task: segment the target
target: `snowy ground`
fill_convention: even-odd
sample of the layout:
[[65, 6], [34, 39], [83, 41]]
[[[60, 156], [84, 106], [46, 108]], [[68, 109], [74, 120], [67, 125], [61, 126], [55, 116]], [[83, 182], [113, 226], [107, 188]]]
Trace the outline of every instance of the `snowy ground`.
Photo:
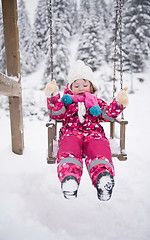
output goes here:
[[[150, 110], [149, 106], [150, 102], [150, 94], [149, 96], [150, 83], [149, 78], [150, 74], [150, 70], [143, 75], [145, 80], [144, 83], [138, 83], [137, 76], [133, 75], [135, 94], [129, 94], [130, 104], [125, 112], [125, 116], [129, 122], [127, 129], [127, 137], [126, 141], [128, 156], [127, 162], [120, 162], [114, 158], [114, 163], [116, 171], [115, 186], [112, 198], [109, 202], [101, 202], [97, 199], [96, 192], [91, 183], [85, 167], [79, 191], [78, 198], [74, 201], [69, 201], [63, 198], [56, 172], [56, 165], [48, 165], [46, 162], [47, 148], [47, 130], [45, 126], [46, 118], [40, 121], [35, 118], [25, 117], [24, 122], [25, 145], [24, 154], [20, 156], [12, 153], [11, 148], [10, 123], [8, 117], [6, 117], [2, 109], [0, 109], [0, 192], [0, 240], [78, 240], [150, 240], [150, 234], [149, 224], [150, 220], [150, 201], [149, 158], [149, 143], [150, 129], [149, 124]], [[38, 104], [43, 104], [45, 98], [43, 94], [39, 92], [37, 85], [40, 84], [38, 81], [42, 75], [42, 69], [23, 80], [23, 101], [28, 101], [28, 97]], [[25, 0], [32, 23], [34, 19], [34, 11], [38, 0]], [[28, 111], [28, 107], [26, 103], [26, 111]], [[107, 70], [103, 72], [107, 73]], [[46, 107], [46, 101], [44, 106]]]
[[[34, 119], [24, 118], [25, 145], [24, 154], [20, 156], [11, 152], [11, 148], [9, 118], [4, 116], [2, 109], [0, 112], [0, 161], [1, 165], [0, 172], [0, 190], [1, 194], [0, 201], [0, 240], [57, 240], [114, 240], [118, 239], [125, 240], [150, 240], [150, 234], [149, 224], [150, 220], [150, 205], [149, 154], [149, 143], [150, 129], [149, 124], [150, 110], [149, 105], [150, 101], [149, 88], [150, 90], [149, 72], [144, 74], [145, 83], [139, 83], [136, 76], [134, 78], [134, 84], [135, 94], [129, 94], [130, 103], [125, 113], [125, 115], [129, 122], [127, 129], [127, 144], [128, 160], [125, 162], [120, 162], [114, 158], [114, 162], [116, 171], [116, 184], [111, 201], [105, 202], [101, 202], [97, 199], [96, 192], [91, 183], [85, 167], [77, 199], [73, 201], [69, 201], [63, 198], [60, 188], [60, 184], [57, 177], [56, 169], [56, 165], [49, 165], [46, 163], [47, 145], [47, 130], [45, 126], [46, 118], [42, 121]], [[33, 87], [37, 80], [39, 73], [35, 73], [30, 76], [23, 85], [25, 90], [29, 86], [28, 92], [32, 95]]]

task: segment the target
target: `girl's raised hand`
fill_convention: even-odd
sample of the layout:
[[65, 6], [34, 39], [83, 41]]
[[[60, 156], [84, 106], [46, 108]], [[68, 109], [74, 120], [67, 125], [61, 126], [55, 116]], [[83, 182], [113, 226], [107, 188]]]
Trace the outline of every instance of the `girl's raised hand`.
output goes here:
[[121, 104], [125, 107], [128, 105], [128, 94], [125, 92], [129, 89], [126, 87], [124, 89], [120, 90], [121, 91], [117, 94], [116, 98], [117, 102]]
[[58, 87], [55, 79], [54, 78], [51, 82], [47, 83], [44, 92], [45, 90], [45, 94], [47, 97], [51, 97], [52, 93], [53, 95], [57, 95], [56, 94], [58, 91]]

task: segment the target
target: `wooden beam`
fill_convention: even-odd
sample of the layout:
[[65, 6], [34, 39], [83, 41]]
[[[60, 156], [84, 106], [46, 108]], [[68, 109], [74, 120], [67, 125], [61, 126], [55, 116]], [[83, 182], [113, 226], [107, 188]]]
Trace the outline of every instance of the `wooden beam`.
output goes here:
[[21, 86], [20, 82], [17, 82], [9, 77], [1, 73], [0, 74], [0, 94], [7, 96], [14, 96], [21, 97]]
[[[10, 76], [15, 76], [18, 78], [20, 75], [20, 63], [19, 42], [19, 37], [17, 22], [18, 24], [17, 2], [17, 0], [2, 0], [3, 23], [4, 27], [4, 35], [5, 45], [6, 55], [7, 71], [7, 75]], [[22, 94], [20, 89], [20, 94], [19, 98], [18, 96], [9, 97], [10, 117], [11, 126], [12, 146], [12, 151], [17, 154], [21, 154], [23, 153], [24, 145], [24, 137], [23, 124], [22, 103]], [[4, 88], [4, 84], [3, 82], [3, 86]]]

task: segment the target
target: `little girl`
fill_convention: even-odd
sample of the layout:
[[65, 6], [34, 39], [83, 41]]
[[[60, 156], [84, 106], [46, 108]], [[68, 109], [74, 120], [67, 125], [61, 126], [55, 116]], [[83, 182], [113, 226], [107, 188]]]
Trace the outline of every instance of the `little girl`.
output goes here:
[[100, 123], [103, 121], [111, 121], [119, 115], [128, 104], [128, 98], [125, 90], [121, 90], [113, 101], [108, 105], [102, 100], [96, 97], [96, 93], [98, 89], [94, 81], [94, 74], [91, 68], [85, 65], [83, 61], [78, 60], [72, 67], [68, 76], [68, 84], [61, 99], [58, 91], [58, 87], [55, 80], [53, 80], [45, 86], [45, 93], [47, 97], [47, 104], [49, 112], [51, 118], [56, 119], [62, 119], [62, 128], [60, 129], [59, 140], [59, 146], [57, 156], [57, 162], [58, 166], [57, 168], [62, 190], [64, 197], [68, 199], [77, 197], [78, 188], [81, 178], [83, 167], [83, 157], [85, 161], [88, 172], [94, 186], [97, 190], [98, 199], [102, 201], [106, 201], [110, 199], [114, 185], [114, 177], [115, 173], [111, 153], [110, 144], [105, 135], [103, 128]]

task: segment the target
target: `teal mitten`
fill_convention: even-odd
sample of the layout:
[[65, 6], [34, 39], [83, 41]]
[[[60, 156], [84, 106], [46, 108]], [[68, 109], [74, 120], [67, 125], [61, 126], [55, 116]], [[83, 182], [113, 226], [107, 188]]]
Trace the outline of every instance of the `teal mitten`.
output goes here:
[[62, 100], [64, 103], [65, 104], [72, 104], [73, 102], [72, 97], [69, 95], [65, 94], [64, 96], [63, 94]]
[[96, 105], [92, 107], [91, 106], [89, 110], [90, 112], [93, 116], [99, 116], [102, 112], [101, 107], [100, 109], [99, 105]]

